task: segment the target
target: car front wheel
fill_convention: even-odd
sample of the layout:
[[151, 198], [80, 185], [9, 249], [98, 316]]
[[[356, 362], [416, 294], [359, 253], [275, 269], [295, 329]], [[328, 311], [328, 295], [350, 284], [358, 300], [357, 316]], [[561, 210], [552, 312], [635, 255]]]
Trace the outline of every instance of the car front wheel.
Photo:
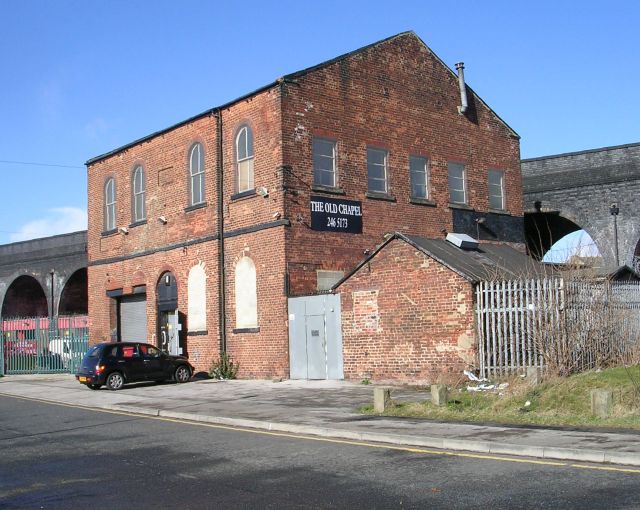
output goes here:
[[174, 377], [177, 383], [184, 383], [188, 382], [191, 376], [191, 372], [189, 368], [186, 366], [182, 365], [178, 367], [177, 367], [175, 371]]
[[124, 379], [121, 373], [117, 372], [113, 372], [107, 377], [106, 384], [107, 388], [114, 391], [122, 388], [124, 384]]

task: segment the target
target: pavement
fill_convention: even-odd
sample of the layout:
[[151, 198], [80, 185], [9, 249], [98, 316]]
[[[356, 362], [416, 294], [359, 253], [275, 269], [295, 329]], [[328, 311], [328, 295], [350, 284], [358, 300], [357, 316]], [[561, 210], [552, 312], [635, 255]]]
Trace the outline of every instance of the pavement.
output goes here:
[[[66, 374], [50, 375], [17, 375], [0, 378], [0, 395], [29, 398], [50, 402], [90, 408], [248, 428], [340, 439], [439, 449], [579, 462], [588, 462], [640, 466], [640, 431], [593, 431], [479, 424], [447, 423], [410, 418], [369, 416], [358, 413], [359, 406], [373, 403], [373, 387], [344, 381], [286, 381], [280, 382], [248, 380], [221, 381], [201, 380], [179, 385], [175, 383], [130, 385], [116, 392], [102, 388], [96, 392], [78, 383], [73, 376]], [[392, 390], [392, 400], [411, 400], [428, 399], [430, 394], [410, 389]]]

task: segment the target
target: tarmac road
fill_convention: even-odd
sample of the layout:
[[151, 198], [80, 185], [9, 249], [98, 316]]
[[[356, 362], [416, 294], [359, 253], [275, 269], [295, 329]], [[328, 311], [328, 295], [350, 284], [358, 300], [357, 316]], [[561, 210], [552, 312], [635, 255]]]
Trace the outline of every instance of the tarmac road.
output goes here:
[[439, 452], [377, 444], [371, 444], [251, 430], [86, 409], [0, 396], [0, 508], [40, 509], [71, 508], [350, 508], [496, 508], [640, 508], [640, 472], [593, 465], [580, 467], [571, 464], [530, 459], [485, 458], [478, 454]]

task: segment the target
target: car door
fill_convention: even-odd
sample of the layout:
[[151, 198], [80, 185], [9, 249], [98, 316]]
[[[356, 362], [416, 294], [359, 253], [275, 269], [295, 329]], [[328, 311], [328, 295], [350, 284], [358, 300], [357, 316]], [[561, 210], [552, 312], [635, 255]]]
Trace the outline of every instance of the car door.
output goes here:
[[129, 343], [120, 345], [117, 360], [117, 366], [120, 371], [122, 371], [128, 383], [146, 379], [146, 370], [144, 367], [143, 359], [136, 344], [127, 344]]
[[153, 346], [148, 344], [142, 344], [138, 345], [141, 355], [145, 373], [145, 378], [149, 380], [162, 380], [167, 378], [169, 374], [165, 370], [164, 361], [162, 353], [160, 350]]

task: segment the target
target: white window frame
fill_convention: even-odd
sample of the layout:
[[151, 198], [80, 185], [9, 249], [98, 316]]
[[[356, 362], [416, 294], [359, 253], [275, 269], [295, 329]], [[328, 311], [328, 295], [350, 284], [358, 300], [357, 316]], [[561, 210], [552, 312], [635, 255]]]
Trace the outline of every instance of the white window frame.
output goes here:
[[[495, 210], [505, 210], [505, 195], [504, 182], [505, 172], [501, 170], [493, 169], [489, 169], [488, 174], [488, 178], [487, 182], [488, 188], [488, 192], [489, 208]], [[492, 204], [492, 197], [499, 198], [500, 202], [500, 207], [495, 207]], [[492, 174], [499, 177], [499, 184], [497, 185], [491, 182], [491, 178]], [[495, 193], [495, 191], [499, 191], [499, 194]]]
[[[430, 198], [429, 184], [429, 158], [423, 156], [409, 155], [409, 162], [410, 183], [411, 191], [411, 198], [424, 199], [426, 200]], [[414, 193], [414, 175], [424, 175], [424, 194], [421, 195]], [[414, 171], [412, 164], [413, 161], [420, 163], [421, 169], [419, 172]], [[422, 186], [422, 183], [417, 185]]]
[[[249, 126], [245, 125], [238, 130], [235, 141], [236, 155], [237, 177], [237, 192], [240, 193], [255, 189], [254, 178], [254, 161], [253, 138], [253, 132]], [[244, 145], [241, 139], [244, 135]], [[247, 175], [245, 179], [243, 173]]]
[[115, 179], [111, 177], [105, 182], [104, 191], [104, 227], [105, 231], [111, 231], [116, 229], [116, 196]]
[[204, 173], [204, 164], [202, 150], [202, 145], [199, 143], [194, 143], [190, 151], [189, 160], [190, 186], [190, 205], [196, 205], [204, 203], [205, 190], [204, 189], [205, 184]]
[[[337, 187], [336, 157], [337, 153], [337, 141], [320, 137], [314, 137], [312, 141], [313, 178], [315, 185], [331, 187]], [[331, 161], [331, 171], [316, 167], [316, 158], [323, 158]], [[327, 155], [316, 152], [316, 143], [328, 144], [331, 148], [331, 155]], [[321, 174], [329, 174], [331, 177], [331, 184], [325, 184], [320, 178]]]
[[146, 220], [145, 187], [145, 173], [142, 165], [137, 165], [134, 169], [132, 182], [133, 202], [133, 223]]
[[[449, 198], [449, 202], [453, 204], [461, 204], [465, 205], [468, 204], [468, 199], [466, 187], [467, 187], [467, 180], [466, 176], [467, 174], [466, 167], [463, 163], [455, 162], [448, 162], [448, 176]], [[453, 193], [454, 191], [462, 193], [463, 199], [462, 201], [454, 200]], [[456, 175], [452, 176], [452, 171], [462, 171], [460, 176]], [[461, 187], [454, 187], [453, 184], [461, 184]]]
[[[388, 164], [389, 152], [384, 149], [373, 147], [367, 147], [367, 188], [369, 192], [373, 193], [388, 194], [389, 190], [389, 179]], [[370, 170], [371, 166], [380, 167], [383, 169], [384, 178], [375, 177], [371, 177]], [[382, 164], [370, 162], [370, 153], [381, 153], [384, 157]], [[371, 189], [371, 180], [378, 181], [382, 181], [384, 185], [384, 190]]]

